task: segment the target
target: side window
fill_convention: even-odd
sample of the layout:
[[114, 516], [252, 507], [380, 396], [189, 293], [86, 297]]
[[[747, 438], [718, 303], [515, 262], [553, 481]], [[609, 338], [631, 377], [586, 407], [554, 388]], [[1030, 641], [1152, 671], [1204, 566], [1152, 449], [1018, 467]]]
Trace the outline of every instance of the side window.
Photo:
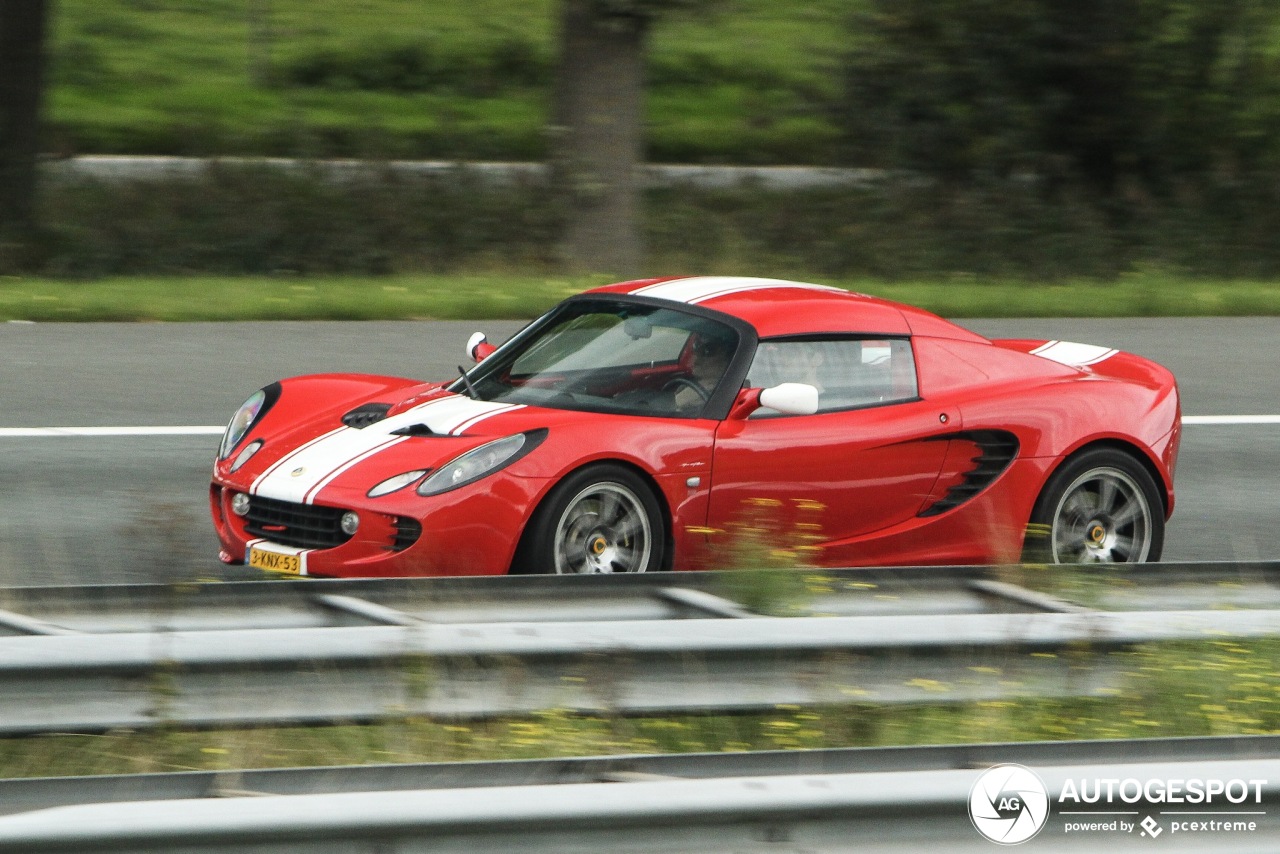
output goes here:
[[765, 388], [785, 382], [799, 382], [815, 386], [819, 392], [819, 413], [911, 400], [918, 396], [916, 374], [910, 341], [904, 338], [880, 339], [851, 338], [810, 340], [782, 339], [760, 341], [747, 380], [749, 386]]

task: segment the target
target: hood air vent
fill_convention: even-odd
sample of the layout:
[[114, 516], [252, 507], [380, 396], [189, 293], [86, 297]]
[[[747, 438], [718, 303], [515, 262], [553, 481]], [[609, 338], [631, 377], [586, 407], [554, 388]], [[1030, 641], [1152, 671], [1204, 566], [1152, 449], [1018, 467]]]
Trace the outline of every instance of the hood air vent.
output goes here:
[[355, 408], [344, 415], [341, 420], [344, 425], [357, 429], [362, 429], [385, 419], [393, 404], [387, 403], [368, 403]]

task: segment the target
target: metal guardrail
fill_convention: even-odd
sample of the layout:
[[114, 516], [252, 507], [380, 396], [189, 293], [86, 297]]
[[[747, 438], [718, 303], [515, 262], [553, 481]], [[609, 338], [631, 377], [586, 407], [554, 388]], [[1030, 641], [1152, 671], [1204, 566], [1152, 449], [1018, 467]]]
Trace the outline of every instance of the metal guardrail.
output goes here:
[[[522, 622], [536, 623], [752, 616], [737, 599], [752, 592], [751, 572], [693, 572], [606, 576], [558, 576], [353, 580], [289, 580], [167, 585], [154, 584], [0, 588], [0, 635], [90, 634], [247, 629], [283, 629], [384, 625]], [[838, 570], [776, 570], [796, 574], [772, 603], [789, 616], [866, 616], [1079, 611], [1083, 609], [1134, 611], [1280, 608], [1280, 562], [1264, 563], [1161, 564], [1129, 567], [915, 567]], [[1027, 588], [1020, 581], [1049, 587], [1056, 580], [1056, 597]]]
[[[384, 173], [421, 177], [447, 176], [461, 173], [498, 184], [545, 181], [549, 171], [544, 163], [520, 162], [309, 160], [261, 157], [229, 157], [213, 159], [169, 156], [87, 155], [46, 162], [43, 167], [47, 176], [65, 180], [89, 178], [102, 181], [149, 180], [177, 177], [196, 178], [217, 165], [230, 167], [305, 171], [338, 180], [364, 175], [373, 177]], [[712, 166], [688, 164], [645, 164], [640, 171], [647, 187], [686, 185], [707, 188], [730, 188], [743, 185], [761, 189], [789, 191], [847, 185], [864, 186], [884, 180], [888, 173], [883, 170], [802, 166]]]
[[1188, 763], [1268, 759], [1280, 759], [1280, 735], [931, 745], [927, 746], [626, 755], [540, 759], [206, 771], [66, 777], [0, 779], [0, 816], [76, 804], [395, 791], [626, 782], [650, 779], [691, 779], [967, 769], [981, 769], [1009, 762], [1033, 767], [1137, 762]]
[[[794, 572], [783, 605], [797, 617], [760, 618], [723, 594], [749, 591], [750, 573], [666, 573], [632, 576], [269, 582], [0, 589], [0, 668], [0, 735], [140, 729], [165, 724], [197, 726], [374, 721], [409, 717], [480, 718], [553, 709], [628, 715], [769, 710], [780, 704], [939, 703], [1022, 696], [1092, 696], [1117, 688], [1124, 675], [1124, 652], [1134, 644], [1221, 636], [1262, 637], [1280, 633], [1280, 564], [1174, 564], [1124, 568], [940, 567]], [[1060, 588], [1073, 594], [1072, 601], [1019, 586], [1015, 580], [1069, 571]], [[1086, 606], [1171, 607], [1177, 610], [1089, 610]]]
[[1280, 635], [1280, 610], [1040, 613], [539, 623], [513, 623], [382, 626], [58, 635], [0, 638], [0, 734], [145, 728], [167, 723], [214, 726], [267, 723], [365, 721], [420, 716], [447, 719], [490, 717], [552, 709], [625, 715], [769, 710], [780, 704], [955, 702], [1015, 696], [1093, 696], [1115, 688], [1129, 663], [1116, 653], [1145, 642]]
[[[641, 773], [608, 777], [612, 782], [547, 781], [560, 761], [525, 766], [533, 781], [468, 788], [345, 789], [283, 795], [87, 803], [0, 816], [0, 852], [83, 851], [325, 852], [374, 850], [457, 852], [603, 850], [637, 852], [771, 852], [918, 851], [929, 847], [950, 852], [994, 851], [969, 820], [970, 793], [986, 763], [1015, 761], [1032, 767], [1044, 784], [1051, 805], [1043, 827], [1028, 851], [1146, 850], [1268, 852], [1280, 849], [1280, 823], [1273, 815], [1280, 801], [1280, 764], [1274, 740], [1240, 751], [1241, 742], [1207, 740], [1197, 744], [1122, 742], [1070, 746], [1018, 745], [906, 749], [885, 768], [886, 751], [873, 752], [859, 769], [857, 751], [802, 752], [785, 758], [696, 757], [699, 779]], [[1237, 822], [1247, 827], [1233, 833], [1187, 831], [1188, 817], [1158, 797], [1169, 780], [1244, 781], [1257, 797], [1245, 805], [1220, 800], [1194, 818], [1198, 823]], [[1066, 814], [1060, 795], [1088, 778], [1135, 782], [1136, 797], [1121, 804], [1131, 830], [1068, 830], [1072, 824], [1109, 824], [1116, 819], [1115, 807], [1070, 804], [1075, 814]], [[951, 757], [963, 750], [980, 766], [956, 769]], [[1158, 844], [1139, 836], [1140, 828], [1167, 835]], [[577, 772], [611, 760], [578, 760]]]

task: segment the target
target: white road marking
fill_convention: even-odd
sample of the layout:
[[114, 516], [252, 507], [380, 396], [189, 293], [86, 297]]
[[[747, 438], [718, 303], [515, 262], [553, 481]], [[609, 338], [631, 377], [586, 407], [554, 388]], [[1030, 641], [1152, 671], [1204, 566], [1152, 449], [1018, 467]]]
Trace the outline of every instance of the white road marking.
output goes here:
[[1183, 416], [1183, 425], [1249, 425], [1280, 424], [1280, 415], [1222, 415], [1218, 416]]
[[227, 427], [223, 426], [161, 426], [149, 427], [145, 426], [123, 427], [45, 427], [23, 428], [0, 428], [0, 438], [84, 437], [118, 437], [222, 435]]
[[[223, 435], [225, 426], [144, 426], [122, 427], [56, 427], [0, 428], [0, 438], [101, 437], [141, 437]], [[1280, 425], [1280, 415], [1208, 415], [1204, 416], [1183, 416], [1183, 424], [1190, 426], [1227, 426]]]

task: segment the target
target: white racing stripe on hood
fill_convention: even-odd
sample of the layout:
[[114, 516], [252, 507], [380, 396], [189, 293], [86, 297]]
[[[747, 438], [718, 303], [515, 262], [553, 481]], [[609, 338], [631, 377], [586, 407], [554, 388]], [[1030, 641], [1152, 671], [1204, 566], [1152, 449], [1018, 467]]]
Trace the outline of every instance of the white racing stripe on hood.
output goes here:
[[1031, 355], [1036, 355], [1067, 366], [1081, 368], [1099, 363], [1117, 354], [1117, 349], [1093, 345], [1062, 341], [1050, 341], [1031, 351]]
[[357, 462], [408, 438], [390, 435], [385, 431], [367, 428], [363, 430], [347, 427], [329, 434], [319, 440], [307, 444], [287, 456], [256, 480], [250, 490], [251, 494], [259, 494], [279, 500], [300, 503], [310, 503], [317, 489]]
[[842, 289], [819, 285], [771, 279], [743, 277], [693, 277], [649, 285], [632, 292], [634, 294], [693, 304], [731, 294], [771, 288], [779, 288], [801, 290], [815, 290], [845, 293]]
[[460, 435], [467, 429], [494, 415], [524, 408], [525, 404], [510, 404], [475, 400], [463, 395], [452, 394], [434, 399], [376, 424], [372, 427], [382, 427], [385, 432], [423, 423], [437, 434]]
[[353, 457], [335, 468], [326, 475], [315, 482], [313, 486], [308, 489], [302, 499], [304, 503], [311, 503], [318, 492], [344, 472], [360, 462], [373, 456], [379, 452], [408, 439], [404, 436], [394, 436], [379, 444]]
[[305, 443], [270, 466], [254, 481], [249, 490], [251, 494], [258, 494], [259, 486], [275, 477], [279, 471], [294, 458], [308, 450], [308, 449], [350, 429], [346, 427], [341, 427], [316, 437]]
[[250, 489], [250, 494], [259, 494], [279, 500], [311, 504], [321, 490], [348, 469], [409, 438], [393, 434], [395, 430], [424, 423], [434, 433], [445, 435], [461, 435], [463, 431], [494, 415], [523, 408], [523, 404], [509, 404], [480, 401], [458, 395], [449, 395], [420, 405], [362, 429], [342, 427], [311, 440], [285, 456], [256, 479]]

